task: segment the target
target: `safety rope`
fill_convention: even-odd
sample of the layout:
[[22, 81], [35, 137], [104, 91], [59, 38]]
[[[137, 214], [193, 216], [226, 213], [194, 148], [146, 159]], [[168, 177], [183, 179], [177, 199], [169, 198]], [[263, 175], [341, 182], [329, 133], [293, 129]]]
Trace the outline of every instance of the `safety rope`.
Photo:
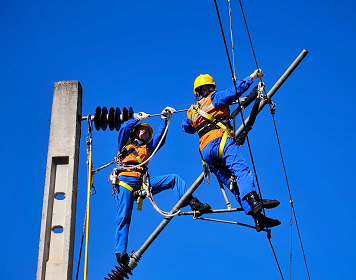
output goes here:
[[[150, 161], [153, 156], [158, 150], [159, 149], [161, 144], [167, 133], [169, 125], [170, 125], [172, 114], [168, 114], [169, 118], [167, 120], [167, 124], [162, 137], [161, 138], [158, 144], [153, 152], [148, 159], [147, 159], [141, 163], [133, 166], [132, 167], [128, 166], [120, 166], [120, 163], [117, 163], [117, 157], [114, 158], [110, 163], [106, 164], [101, 167], [94, 170], [93, 169], [93, 173], [95, 173], [107, 167], [116, 163], [118, 164], [117, 168], [120, 169], [134, 169], [143, 165], [149, 161]], [[182, 109], [181, 111], [183, 111]]]
[[173, 217], [180, 214], [181, 212], [181, 211], [174, 208], [175, 211], [173, 213], [167, 212], [164, 211], [159, 208], [155, 202], [154, 202], [152, 193], [150, 189], [150, 188], [145, 189], [147, 190], [146, 196], [150, 201], [155, 210], [160, 214], [168, 218]]
[[[165, 128], [164, 132], [158, 144], [153, 152], [148, 159], [137, 165], [131, 167], [127, 166], [120, 166], [119, 162], [118, 165], [117, 169], [133, 169], [143, 165], [150, 160], [160, 147], [162, 142], [166, 136], [171, 120], [172, 116], [172, 114], [168, 114], [167, 124]], [[154, 201], [153, 198], [150, 188], [146, 188], [146, 195], [149, 199], [152, 205], [157, 212], [166, 217], [172, 217], [178, 215], [180, 212], [180, 210], [173, 213], [166, 212], [160, 209]], [[99, 171], [115, 163], [116, 163], [116, 156], [111, 162], [99, 168], [94, 170], [94, 173]]]
[[82, 251], [83, 247], [83, 243], [85, 234], [86, 220], [86, 216], [87, 208], [85, 211], [85, 215], [83, 225], [82, 235], [80, 248], [79, 253], [77, 269], [76, 276], [76, 280], [78, 280], [79, 274], [79, 270], [81, 258]]
[[[218, 7], [216, 0], [214, 0], [215, 5], [218, 18], [221, 31], [228, 60], [229, 64], [233, 82], [234, 83], [235, 91], [237, 92], [236, 80], [235, 79], [234, 72], [231, 61], [228, 49], [222, 24]], [[248, 146], [249, 151], [252, 164], [256, 179], [256, 183], [262, 200], [262, 195], [261, 190], [259, 184], [257, 173], [255, 165], [253, 158], [252, 151], [249, 140], [248, 135], [246, 135], [246, 139]], [[267, 237], [269, 241], [272, 250], [278, 267], [281, 275], [282, 279], [284, 279], [283, 276], [278, 260], [271, 241], [270, 236], [268, 233]], [[246, 130], [245, 120], [242, 111], [241, 112], [240, 116], [241, 114], [242, 123], [244, 127], [245, 132]], [[263, 207], [263, 212], [265, 217], [265, 211]], [[238, 101], [239, 107], [241, 107], [240, 101], [239, 103]], [[240, 5], [242, 9], [242, 6], [241, 2], [240, 0]], [[259, 69], [258, 65], [256, 69]], [[245, 22], [247, 26], [246, 19], [245, 21]], [[255, 58], [256, 63], [257, 65], [257, 61]], [[250, 42], [252, 43], [251, 39]], [[245, 15], [244, 18], [245, 20]]]
[[[160, 209], [154, 201], [150, 186], [149, 188], [145, 188], [146, 192], [146, 195], [149, 199], [152, 205], [157, 212], [166, 217], [173, 217], [179, 214], [180, 212], [180, 210], [173, 213], [166, 212]], [[125, 167], [124, 169], [131, 169], [142, 165], [149, 161], [158, 150], [159, 149], [162, 142], [166, 135], [171, 121], [172, 115], [173, 114], [169, 114], [168, 116], [166, 128], [165, 129], [163, 135], [160, 140], [157, 146], [154, 151], [147, 160], [146, 160], [140, 164], [135, 166], [131, 168], [128, 167], [128, 168]]]
[[[237, 80], [236, 76], [235, 65], [235, 61], [234, 50], [233, 39], [232, 22], [231, 9], [230, 0], [227, 0], [229, 7], [229, 11], [230, 29], [231, 47], [232, 58], [233, 74], [233, 80], [235, 81]], [[233, 120], [233, 131], [236, 131], [236, 122], [234, 117]], [[235, 140], [235, 135], [233, 135], [233, 140]]]
[[229, 7], [229, 12], [230, 28], [231, 45], [232, 52], [231, 50], [232, 56], [232, 62], [234, 77], [234, 79], [236, 79], [235, 64], [234, 48], [233, 39], [232, 22], [231, 9], [230, 0], [227, 0]]
[[90, 203], [90, 198], [91, 194], [95, 194], [96, 192], [94, 187], [94, 192], [92, 192], [93, 185], [92, 181], [93, 177], [92, 168], [92, 132], [93, 128], [92, 123], [90, 116], [91, 115], [88, 115], [87, 120], [88, 129], [87, 142], [86, 141], [87, 147], [87, 154], [88, 158], [87, 162], [88, 168], [87, 201], [86, 212], [85, 216], [86, 218], [85, 222], [86, 234], [85, 251], [84, 272], [84, 280], [88, 279], [87, 278], [88, 262], [88, 249], [89, 229], [89, 225]]

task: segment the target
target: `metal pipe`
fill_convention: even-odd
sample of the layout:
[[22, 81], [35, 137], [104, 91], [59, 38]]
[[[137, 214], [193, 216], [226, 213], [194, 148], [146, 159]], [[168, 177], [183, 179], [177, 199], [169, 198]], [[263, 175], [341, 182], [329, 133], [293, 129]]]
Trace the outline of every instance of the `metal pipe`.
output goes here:
[[231, 209], [231, 203], [230, 203], [225, 190], [223, 185], [221, 181], [219, 179], [218, 181], [219, 185], [221, 190], [226, 204], [228, 209]]
[[[229, 209], [221, 209], [211, 210], [208, 212], [204, 212], [204, 216], [206, 214], [223, 213], [237, 212], [244, 211], [242, 208], [231, 208]], [[179, 216], [184, 215], [193, 215], [200, 214], [199, 211], [188, 211], [190, 212], [185, 212], [178, 214]]]
[[[137, 265], [137, 260], [138, 262], [143, 254], [157, 237], [167, 225], [171, 220], [173, 216], [170, 217], [165, 217], [163, 220], [154, 231], [150, 236], [144, 243], [137, 252], [132, 251], [132, 256], [128, 265], [131, 269], [134, 269]], [[168, 214], [172, 214], [178, 211], [185, 203], [187, 198], [191, 196], [198, 187], [203, 181], [205, 176], [204, 172], [203, 171], [200, 175], [183, 196], [172, 209]]]
[[[243, 226], [251, 228], [256, 229], [256, 227], [246, 224], [237, 222], [228, 221], [215, 219], [205, 218], [197, 217], [196, 219], [204, 220], [209, 221], [219, 222], [223, 223], [234, 224]], [[268, 229], [262, 229], [262, 231], [264, 231], [268, 232]]]
[[[292, 73], [305, 57], [308, 53], [308, 51], [304, 49], [290, 66], [275, 84], [267, 94], [268, 99], [270, 99], [283, 84]], [[238, 136], [244, 129], [244, 125], [242, 124], [235, 132], [235, 137], [239, 137]], [[267, 101], [263, 99], [260, 103], [258, 110], [259, 113], [262, 109], [267, 103]], [[248, 121], [250, 117], [250, 116], [245, 119], [245, 123], [246, 125]]]

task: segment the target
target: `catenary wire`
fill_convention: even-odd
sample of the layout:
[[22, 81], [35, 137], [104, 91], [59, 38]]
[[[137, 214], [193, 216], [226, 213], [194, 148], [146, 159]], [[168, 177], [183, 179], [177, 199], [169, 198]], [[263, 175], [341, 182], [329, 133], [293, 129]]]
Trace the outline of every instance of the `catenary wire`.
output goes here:
[[298, 224], [294, 206], [294, 202], [292, 199], [292, 197], [288, 179], [285, 165], [283, 156], [280, 142], [276, 124], [274, 116], [274, 114], [272, 114], [273, 121], [275, 129], [276, 135], [277, 140], [280, 154], [284, 172], [290, 198], [291, 208], [293, 212], [295, 222], [300, 242], [304, 260], [308, 276], [309, 280], [310, 280], [310, 276], [306, 258], [303, 245], [301, 236]]
[[[282, 162], [285, 176], [289, 194], [291, 203], [291, 207], [293, 211], [295, 221], [300, 242], [306, 268], [309, 280], [310, 276], [307, 263], [305, 254], [303, 246], [300, 232], [293, 203], [292, 202], [292, 198], [289, 184], [285, 166], [281, 147], [280, 143], [276, 124], [273, 112], [271, 106], [270, 101], [269, 104], [274, 125], [278, 144]], [[240, 5], [245, 24], [249, 39], [251, 47], [255, 61], [257, 69], [259, 68], [256, 56], [252, 42], [251, 36], [248, 27], [247, 22], [243, 8], [241, 0], [239, 0]]]

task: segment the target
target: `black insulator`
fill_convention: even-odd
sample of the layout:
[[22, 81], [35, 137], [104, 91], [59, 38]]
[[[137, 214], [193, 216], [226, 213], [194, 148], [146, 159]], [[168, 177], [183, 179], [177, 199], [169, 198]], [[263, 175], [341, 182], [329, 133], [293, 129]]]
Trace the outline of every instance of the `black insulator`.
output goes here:
[[132, 107], [129, 107], [129, 119], [133, 119], [134, 117], [134, 111]]
[[[129, 278], [124, 268], [116, 266], [114, 267], [120, 272], [122, 276], [128, 279]], [[121, 263], [120, 264], [121, 266]]]
[[114, 275], [109, 274], [107, 275], [111, 278], [109, 279], [116, 280], [121, 280], [119, 279]]
[[133, 275], [131, 268], [124, 264], [120, 262], [119, 263], [120, 265], [128, 274]]
[[107, 117], [108, 111], [106, 107], [103, 107], [101, 111], [100, 119], [101, 121], [101, 127], [103, 131], [105, 131], [107, 127], [108, 123], [108, 121]]
[[115, 112], [115, 129], [118, 131], [120, 129], [122, 122], [121, 117], [120, 119], [121, 113], [121, 112], [120, 108], [116, 107]]
[[100, 130], [101, 124], [101, 107], [97, 107], [95, 111], [94, 118], [94, 123], [96, 130]]
[[126, 122], [129, 118], [129, 112], [126, 107], [124, 107], [122, 112], [123, 118], [122, 116], [123, 122]]
[[122, 275], [120, 271], [118, 271], [112, 270], [112, 273], [120, 280], [124, 280], [124, 276]]
[[115, 127], [115, 110], [112, 106], [109, 110], [109, 115], [108, 119], [109, 127], [110, 131], [113, 131]]

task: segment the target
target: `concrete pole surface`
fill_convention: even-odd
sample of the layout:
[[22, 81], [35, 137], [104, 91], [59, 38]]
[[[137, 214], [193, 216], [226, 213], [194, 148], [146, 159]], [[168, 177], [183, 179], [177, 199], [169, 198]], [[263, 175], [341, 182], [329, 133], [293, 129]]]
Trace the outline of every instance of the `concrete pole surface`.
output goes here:
[[54, 86], [51, 120], [44, 192], [38, 261], [36, 280], [68, 280], [72, 279], [75, 223], [79, 153], [81, 126], [82, 100], [82, 87], [78, 81], [58, 81]]

